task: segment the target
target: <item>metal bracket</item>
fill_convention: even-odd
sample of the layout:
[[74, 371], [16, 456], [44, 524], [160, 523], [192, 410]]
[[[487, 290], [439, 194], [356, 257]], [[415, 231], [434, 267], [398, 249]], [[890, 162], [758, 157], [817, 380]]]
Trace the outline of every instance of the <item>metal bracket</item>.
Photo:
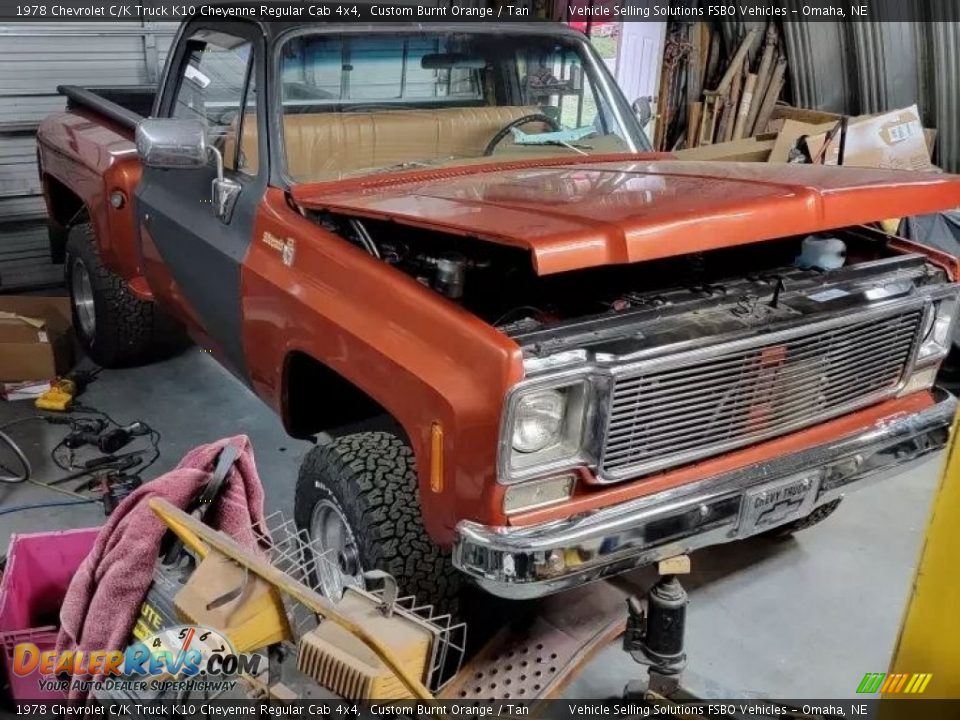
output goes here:
[[[198, 519], [203, 521], [212, 503], [220, 494], [229, 472], [239, 458], [241, 453], [237, 447], [231, 444], [227, 444], [221, 450], [217, 458], [215, 466], [208, 480], [194, 502], [193, 506], [187, 509]], [[175, 537], [163, 556], [162, 563], [169, 566], [177, 562], [183, 549], [183, 543]]]
[[363, 573], [364, 579], [368, 581], [375, 581], [379, 580], [383, 582], [383, 591], [381, 597], [381, 602], [378, 608], [385, 617], [391, 617], [394, 611], [398, 595], [398, 587], [395, 579], [392, 575], [381, 570], [371, 570]]
[[206, 606], [206, 610], [210, 611], [221, 607], [231, 602], [240, 598], [249, 584], [251, 579], [248, 567], [234, 563], [233, 564], [243, 569], [244, 573], [242, 580], [236, 587], [217, 597], [210, 601]]
[[232, 444], [227, 444], [221, 450], [217, 458], [215, 467], [203, 489], [197, 499], [196, 513], [199, 518], [203, 519], [211, 504], [219, 495], [226, 480], [227, 475], [240, 456], [240, 450]]

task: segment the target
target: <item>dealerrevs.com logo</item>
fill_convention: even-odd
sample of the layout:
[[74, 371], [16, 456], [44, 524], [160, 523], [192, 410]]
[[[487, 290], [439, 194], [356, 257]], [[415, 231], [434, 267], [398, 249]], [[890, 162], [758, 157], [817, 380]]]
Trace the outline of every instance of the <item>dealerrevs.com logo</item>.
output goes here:
[[39, 688], [46, 690], [93, 690], [160, 691], [177, 689], [216, 690], [231, 689], [236, 682], [231, 679], [243, 674], [257, 675], [263, 657], [255, 654], [237, 654], [228, 639], [215, 630], [202, 626], [182, 625], [161, 630], [131, 645], [125, 650], [66, 651], [61, 653], [40, 650], [35, 644], [23, 643], [15, 646], [12, 667], [14, 673], [20, 677], [37, 676]]

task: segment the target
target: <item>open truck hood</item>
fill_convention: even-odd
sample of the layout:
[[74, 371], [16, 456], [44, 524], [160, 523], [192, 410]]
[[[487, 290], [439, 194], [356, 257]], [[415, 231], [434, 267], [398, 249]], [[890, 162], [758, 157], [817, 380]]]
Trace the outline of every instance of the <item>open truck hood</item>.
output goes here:
[[608, 158], [478, 165], [366, 177], [361, 179], [296, 186], [292, 191], [295, 201], [304, 207], [372, 218], [480, 238], [487, 241], [529, 249], [536, 271], [541, 275], [594, 266], [637, 262], [865, 223], [886, 218], [914, 215], [960, 206], [960, 175], [814, 166]]

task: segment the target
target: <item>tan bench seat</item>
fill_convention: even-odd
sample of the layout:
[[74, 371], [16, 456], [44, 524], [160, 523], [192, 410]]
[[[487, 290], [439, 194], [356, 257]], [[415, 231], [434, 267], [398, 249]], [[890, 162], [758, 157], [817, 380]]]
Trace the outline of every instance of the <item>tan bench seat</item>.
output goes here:
[[[337, 177], [342, 174], [424, 160], [435, 160], [450, 157], [479, 157], [495, 134], [514, 119], [538, 112], [537, 108], [517, 106], [500, 107], [450, 108], [365, 112], [290, 114], [284, 116], [284, 143], [289, 175], [298, 180], [311, 180]], [[242, 148], [249, 166], [257, 148], [255, 132], [245, 132]], [[235, 140], [228, 136], [225, 145], [225, 154], [230, 155]]]

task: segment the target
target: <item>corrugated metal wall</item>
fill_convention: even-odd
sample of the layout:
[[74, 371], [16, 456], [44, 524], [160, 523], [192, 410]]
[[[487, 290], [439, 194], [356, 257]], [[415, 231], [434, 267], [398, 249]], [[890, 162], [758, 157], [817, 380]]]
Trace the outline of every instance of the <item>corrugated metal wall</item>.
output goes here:
[[63, 271], [50, 263], [43, 219], [44, 215], [36, 166], [34, 135], [37, 125], [46, 114], [64, 108], [64, 99], [56, 93], [56, 86], [62, 84], [95, 85], [138, 85], [155, 83], [178, 23], [121, 22], [101, 23], [18, 23], [0, 27], [0, 291], [58, 282]]
[[854, 115], [886, 111], [918, 103], [925, 126], [938, 130], [934, 159], [939, 166], [952, 172], [960, 171], [960, 49], [960, 7], [943, 5], [955, 17], [946, 21], [928, 22], [787, 22], [783, 24], [794, 100], [798, 105]]
[[950, 13], [956, 18], [950, 22], [934, 23], [925, 29], [928, 40], [923, 44], [927, 54], [926, 93], [932, 102], [928, 111], [932, 113], [932, 123], [938, 130], [937, 148], [942, 167], [953, 172], [960, 172], [960, 7], [950, 6]]

